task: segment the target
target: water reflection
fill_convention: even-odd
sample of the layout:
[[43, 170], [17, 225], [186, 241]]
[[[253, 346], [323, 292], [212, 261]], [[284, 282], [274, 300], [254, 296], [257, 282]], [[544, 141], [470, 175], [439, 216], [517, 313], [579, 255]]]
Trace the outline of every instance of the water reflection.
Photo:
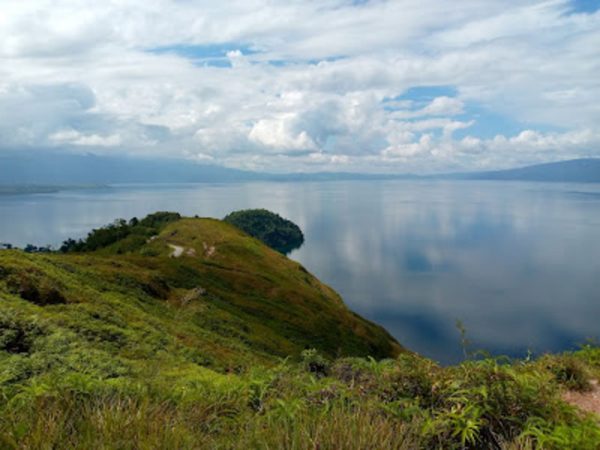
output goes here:
[[463, 356], [454, 320], [461, 319], [473, 344], [493, 352], [523, 354], [529, 349], [536, 351], [565, 349], [589, 337], [600, 337], [596, 318], [600, 312], [600, 186], [576, 185], [480, 182], [358, 182], [208, 185], [124, 186], [104, 190], [7, 197], [0, 197], [0, 240], [17, 244], [58, 244], [68, 237], [81, 237], [90, 229], [110, 222], [117, 217], [139, 217], [157, 210], [176, 210], [184, 214], [222, 217], [236, 209], [265, 207], [297, 223], [305, 233], [305, 245], [290, 255], [340, 292], [351, 308], [383, 325], [408, 347], [442, 362], [455, 361]]

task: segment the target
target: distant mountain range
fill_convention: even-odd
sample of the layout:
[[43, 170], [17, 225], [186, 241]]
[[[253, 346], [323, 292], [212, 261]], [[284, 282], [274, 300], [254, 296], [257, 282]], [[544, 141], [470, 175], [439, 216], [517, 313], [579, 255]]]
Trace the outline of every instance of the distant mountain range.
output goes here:
[[22, 186], [41, 185], [45, 186], [94, 185], [125, 183], [219, 182], [258, 181], [324, 181], [347, 180], [416, 179], [493, 180], [511, 180], [557, 182], [600, 182], [600, 159], [579, 159], [542, 164], [507, 170], [426, 175], [396, 174], [371, 174], [327, 172], [307, 173], [272, 174], [238, 170], [212, 165], [204, 165], [180, 159], [146, 159], [130, 157], [41, 152], [25, 154], [15, 152], [0, 154], [0, 186]]
[[590, 182], [595, 183], [600, 182], [600, 159], [593, 159], [578, 159], [534, 165], [525, 167], [505, 170], [470, 173], [454, 174], [446, 175], [445, 177], [457, 179], [486, 180], [516, 180], [529, 181], [552, 182]]
[[201, 165], [186, 160], [160, 158], [150, 159], [116, 156], [102, 156], [90, 154], [77, 154], [42, 152], [25, 154], [12, 153], [0, 155], [0, 185], [66, 185], [73, 184], [82, 185], [128, 183], [213, 182], [246, 181], [260, 179], [261, 175], [256, 173], [235, 170], [213, 165]]

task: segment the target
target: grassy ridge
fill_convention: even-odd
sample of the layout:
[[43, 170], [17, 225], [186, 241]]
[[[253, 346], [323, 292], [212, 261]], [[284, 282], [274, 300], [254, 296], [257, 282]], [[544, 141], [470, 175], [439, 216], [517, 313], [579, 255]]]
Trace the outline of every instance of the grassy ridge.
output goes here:
[[[328, 355], [373, 355], [383, 357], [396, 355], [402, 349], [383, 329], [356, 316], [345, 307], [337, 294], [304, 270], [298, 263], [291, 261], [227, 224], [212, 219], [184, 219], [167, 226], [160, 235], [135, 252], [123, 255], [110, 254], [122, 250], [120, 242], [94, 253], [76, 254], [28, 255], [18, 251], [0, 252], [0, 288], [3, 320], [17, 330], [12, 347], [35, 345], [52, 340], [54, 333], [69, 333], [83, 346], [106, 349], [108, 359], [113, 356], [144, 359], [164, 350], [168, 357], [221, 369], [298, 354], [307, 346], [318, 348]], [[170, 258], [171, 245], [181, 246], [186, 252], [179, 258]]]
[[589, 379], [600, 376], [600, 352], [591, 346], [575, 354], [546, 357], [538, 361], [501, 363], [492, 359], [445, 368], [407, 352], [381, 328], [351, 313], [333, 290], [318, 281], [301, 266], [226, 223], [210, 219], [182, 219], [164, 225], [158, 235], [140, 240], [133, 233], [94, 252], [66, 254], [26, 254], [20, 251], [0, 251], [0, 448], [173, 448], [296, 448], [600, 448], [600, 432], [595, 419], [580, 413], [560, 399], [564, 389], [588, 389]]

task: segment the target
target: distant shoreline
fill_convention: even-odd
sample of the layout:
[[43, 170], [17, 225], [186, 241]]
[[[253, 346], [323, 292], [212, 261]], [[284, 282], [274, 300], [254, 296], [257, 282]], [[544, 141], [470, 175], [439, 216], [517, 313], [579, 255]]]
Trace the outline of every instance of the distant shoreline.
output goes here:
[[0, 185], [0, 195], [19, 195], [32, 194], [55, 193], [63, 191], [74, 190], [103, 189], [109, 188], [109, 185]]

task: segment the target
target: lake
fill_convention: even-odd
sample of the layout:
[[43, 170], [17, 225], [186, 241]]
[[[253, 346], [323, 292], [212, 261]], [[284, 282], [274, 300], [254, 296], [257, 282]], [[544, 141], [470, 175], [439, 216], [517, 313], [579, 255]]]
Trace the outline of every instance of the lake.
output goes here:
[[141, 185], [124, 185], [107, 188], [52, 193], [0, 196], [0, 242], [58, 246], [67, 237], [81, 238], [91, 229], [120, 218], [140, 217], [158, 210], [178, 211], [184, 214], [221, 218], [233, 210], [260, 207], [269, 209], [297, 223], [305, 233], [305, 244], [289, 256], [337, 290], [352, 310], [384, 326], [405, 346], [446, 365], [464, 358], [456, 321], [461, 321], [473, 348], [514, 356], [573, 348], [580, 343], [600, 336], [600, 185], [478, 181], [345, 181], [339, 182]]

